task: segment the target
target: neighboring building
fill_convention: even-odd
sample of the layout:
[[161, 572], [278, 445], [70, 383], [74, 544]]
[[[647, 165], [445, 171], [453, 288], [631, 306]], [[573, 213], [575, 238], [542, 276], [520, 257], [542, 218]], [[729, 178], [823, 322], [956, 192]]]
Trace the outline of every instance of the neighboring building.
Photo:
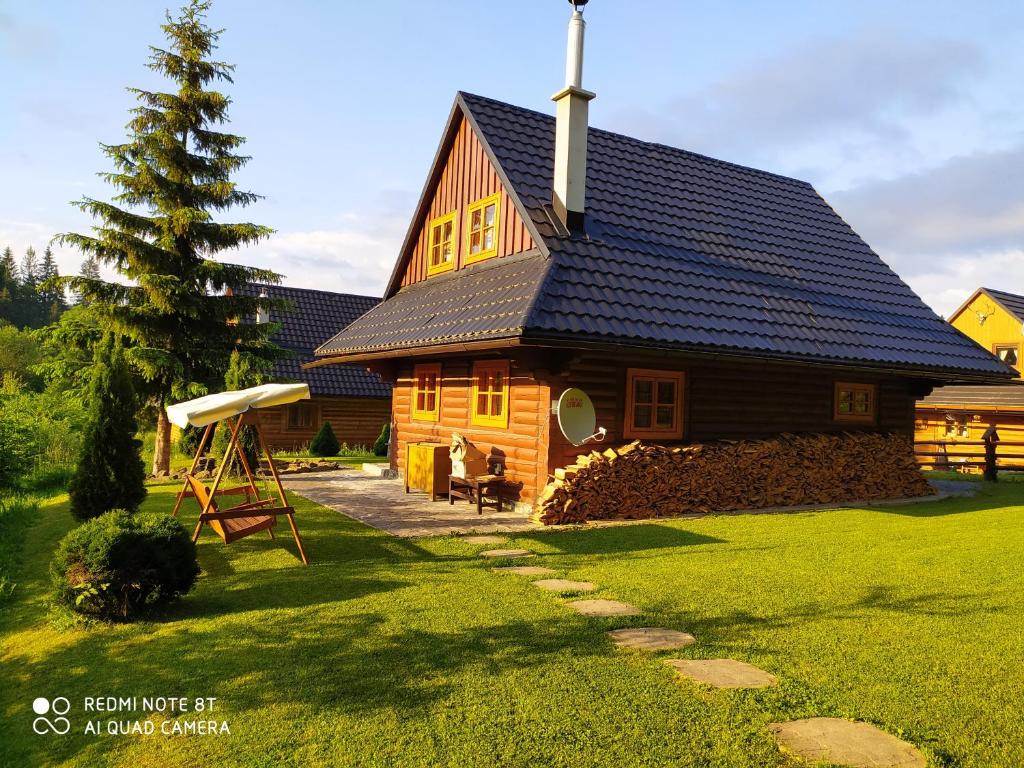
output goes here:
[[582, 387], [592, 398], [611, 445], [639, 438], [665, 443], [726, 438], [754, 438], [786, 432], [888, 431], [913, 435], [915, 402], [939, 384], [1003, 381], [1012, 375], [1002, 363], [937, 317], [807, 183], [657, 144], [587, 127], [586, 107], [593, 95], [580, 87], [578, 69], [571, 60], [568, 86], [556, 96], [558, 118], [459, 92], [382, 303], [346, 327], [321, 325], [321, 335], [341, 330], [317, 350], [317, 367], [364, 362], [393, 382], [394, 467], [402, 470], [410, 441], [448, 441], [453, 430], [463, 434], [520, 486], [520, 499], [532, 502], [552, 471], [594, 446], [575, 448], [560, 434], [551, 406], [567, 387]]
[[[1011, 442], [1024, 441], [1024, 381], [1018, 379], [1024, 354], [1024, 296], [986, 288], [979, 288], [952, 314], [948, 323], [1018, 371], [1017, 381], [995, 386], [947, 386], [936, 389], [917, 403], [915, 434], [918, 441], [979, 441], [989, 426], [996, 425], [1001, 440]], [[957, 451], [984, 454], [982, 446], [962, 446]], [[1024, 451], [1008, 451], [1018, 454]]]
[[276, 381], [303, 381], [310, 386], [311, 399], [282, 407], [257, 411], [262, 434], [274, 450], [296, 450], [308, 445], [325, 420], [329, 421], [339, 441], [354, 445], [371, 446], [390, 417], [391, 386], [360, 365], [343, 365], [304, 370], [302, 366], [313, 359], [314, 350], [325, 338], [324, 328], [344, 327], [377, 305], [380, 298], [290, 287], [254, 285], [248, 289], [255, 295], [262, 293], [274, 298], [287, 299], [291, 304], [289, 311], [272, 311], [257, 321], [281, 324], [272, 341], [291, 352], [291, 356], [276, 363], [271, 374]]

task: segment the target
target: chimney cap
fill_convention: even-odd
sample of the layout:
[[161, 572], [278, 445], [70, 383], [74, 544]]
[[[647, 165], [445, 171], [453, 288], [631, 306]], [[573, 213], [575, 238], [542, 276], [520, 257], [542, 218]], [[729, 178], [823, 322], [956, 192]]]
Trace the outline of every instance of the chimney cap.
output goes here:
[[583, 7], [587, 4], [589, 0], [568, 0], [569, 3], [574, 6], [575, 11], [582, 11]]

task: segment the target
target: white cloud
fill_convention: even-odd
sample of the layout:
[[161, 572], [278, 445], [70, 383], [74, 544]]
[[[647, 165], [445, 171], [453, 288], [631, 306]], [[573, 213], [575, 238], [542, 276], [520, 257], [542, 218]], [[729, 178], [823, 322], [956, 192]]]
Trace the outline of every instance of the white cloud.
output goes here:
[[[908, 269], [903, 275], [914, 290], [937, 312], [947, 318], [977, 287], [988, 287], [1018, 293], [1024, 293], [1024, 247], [1016, 249], [981, 252], [948, 257], [937, 261], [932, 269], [911, 273]], [[904, 258], [897, 254], [887, 259], [898, 273]]]
[[277, 233], [263, 243], [244, 252], [240, 260], [249, 265], [270, 268], [282, 274], [284, 284], [296, 287], [382, 296], [405, 234], [405, 228], [403, 220], [400, 226], [383, 227], [361, 226], [357, 223], [339, 229]]

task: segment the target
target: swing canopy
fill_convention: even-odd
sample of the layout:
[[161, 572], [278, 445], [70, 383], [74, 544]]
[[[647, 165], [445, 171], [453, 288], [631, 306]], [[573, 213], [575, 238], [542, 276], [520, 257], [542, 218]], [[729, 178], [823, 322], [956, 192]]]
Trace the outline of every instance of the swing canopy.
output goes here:
[[180, 428], [184, 428], [189, 425], [196, 427], [204, 427], [230, 417], [242, 414], [252, 409], [268, 408], [295, 402], [310, 398], [309, 385], [304, 383], [267, 384], [240, 390], [222, 392], [171, 405], [166, 408], [169, 421]]

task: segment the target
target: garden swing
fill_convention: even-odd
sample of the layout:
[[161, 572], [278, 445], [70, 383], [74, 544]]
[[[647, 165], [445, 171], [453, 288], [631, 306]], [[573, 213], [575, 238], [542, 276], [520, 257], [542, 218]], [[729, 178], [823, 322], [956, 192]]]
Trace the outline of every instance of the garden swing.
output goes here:
[[[214, 394], [166, 407], [168, 417], [171, 423], [183, 429], [188, 425], [205, 428], [192, 463], [184, 478], [183, 485], [177, 496], [172, 515], [176, 516], [185, 498], [195, 498], [201, 511], [192, 537], [197, 542], [203, 525], [207, 524], [228, 544], [265, 529], [272, 540], [278, 516], [286, 516], [303, 564], [309, 564], [294, 518], [294, 508], [288, 504], [287, 496], [268, 446], [264, 439], [252, 410], [282, 405], [310, 398], [307, 384], [268, 384], [247, 389]], [[247, 424], [254, 430], [277, 491], [277, 499], [271, 493], [261, 496], [255, 473], [240, 442], [241, 428]], [[203, 455], [216, 427], [221, 422], [231, 430], [224, 456], [218, 467], [211, 487], [207, 488], [196, 474]], [[236, 455], [245, 475], [245, 484], [231, 488], [220, 487], [232, 455]], [[245, 496], [244, 502], [222, 510], [217, 503], [217, 498], [231, 495]]]

